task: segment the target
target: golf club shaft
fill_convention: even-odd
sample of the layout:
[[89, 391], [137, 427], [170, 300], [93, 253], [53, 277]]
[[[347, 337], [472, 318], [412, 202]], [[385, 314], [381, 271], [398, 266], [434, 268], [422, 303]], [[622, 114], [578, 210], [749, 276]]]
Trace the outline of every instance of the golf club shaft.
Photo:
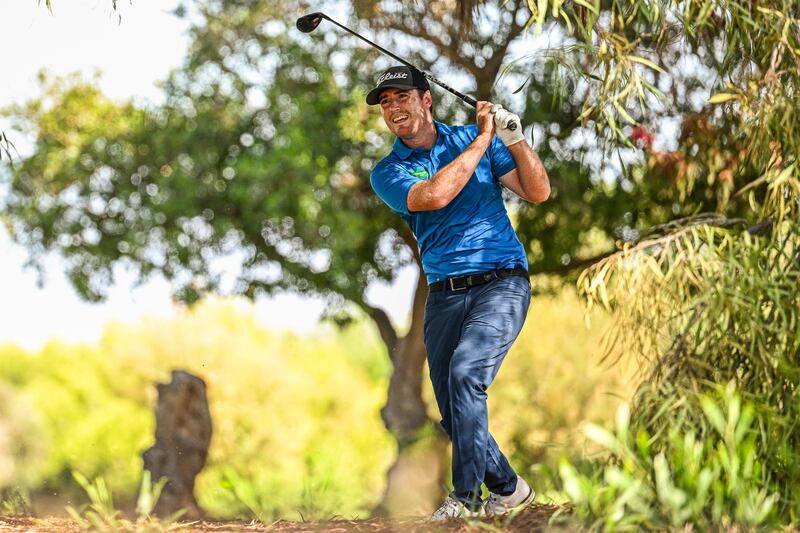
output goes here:
[[356, 32], [341, 24], [324, 14], [321, 14], [324, 18], [353, 35], [361, 39], [394, 59], [407, 66], [415, 69], [421, 72], [427, 79], [453, 94], [471, 106], [476, 108], [477, 104], [475, 99], [456, 90], [436, 78], [427, 72], [422, 70], [396, 55], [364, 37]]

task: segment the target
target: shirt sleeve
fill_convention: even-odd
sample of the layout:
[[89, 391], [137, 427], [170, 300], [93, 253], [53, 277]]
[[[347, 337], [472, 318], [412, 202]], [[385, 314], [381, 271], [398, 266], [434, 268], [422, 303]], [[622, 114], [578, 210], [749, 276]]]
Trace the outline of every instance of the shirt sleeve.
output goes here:
[[379, 164], [372, 170], [370, 181], [373, 189], [380, 198], [394, 211], [402, 215], [410, 215], [407, 205], [407, 198], [410, 188], [420, 180], [412, 175], [400, 165], [395, 163]]
[[510, 152], [500, 138], [496, 135], [494, 135], [490, 145], [490, 157], [492, 173], [494, 178], [497, 179], [516, 168], [516, 164]]

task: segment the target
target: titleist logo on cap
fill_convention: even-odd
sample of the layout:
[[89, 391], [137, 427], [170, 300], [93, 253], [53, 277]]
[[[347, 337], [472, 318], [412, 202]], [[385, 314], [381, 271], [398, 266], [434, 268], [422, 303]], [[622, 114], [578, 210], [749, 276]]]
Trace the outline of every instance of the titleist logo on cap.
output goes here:
[[400, 79], [404, 79], [408, 77], [408, 73], [404, 72], [398, 72], [394, 73], [386, 73], [380, 76], [377, 81], [377, 84], [380, 84], [388, 80]]

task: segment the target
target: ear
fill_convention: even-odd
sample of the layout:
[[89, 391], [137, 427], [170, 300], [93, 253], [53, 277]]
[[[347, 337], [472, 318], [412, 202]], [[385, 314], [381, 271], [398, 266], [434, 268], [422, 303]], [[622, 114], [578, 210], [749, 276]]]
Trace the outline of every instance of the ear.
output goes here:
[[430, 90], [426, 90], [422, 98], [423, 106], [427, 109], [431, 109], [432, 111], [432, 96]]

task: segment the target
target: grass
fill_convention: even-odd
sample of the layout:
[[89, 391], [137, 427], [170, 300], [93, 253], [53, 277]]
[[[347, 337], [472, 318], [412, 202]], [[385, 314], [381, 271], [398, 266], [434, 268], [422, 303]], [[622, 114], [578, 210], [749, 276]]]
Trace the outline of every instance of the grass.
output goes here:
[[77, 509], [71, 506], [66, 506], [66, 511], [80, 529], [96, 531], [117, 531], [141, 533], [162, 533], [189, 528], [194, 522], [183, 523], [177, 522], [186, 510], [181, 510], [165, 518], [161, 519], [152, 515], [153, 510], [167, 481], [164, 477], [154, 484], [151, 482], [150, 471], [144, 470], [136, 510], [136, 518], [132, 520], [123, 518], [121, 512], [114, 507], [113, 496], [104, 479], [100, 476], [91, 482], [79, 472], [74, 471], [73, 476], [78, 484], [83, 488], [90, 502]]

